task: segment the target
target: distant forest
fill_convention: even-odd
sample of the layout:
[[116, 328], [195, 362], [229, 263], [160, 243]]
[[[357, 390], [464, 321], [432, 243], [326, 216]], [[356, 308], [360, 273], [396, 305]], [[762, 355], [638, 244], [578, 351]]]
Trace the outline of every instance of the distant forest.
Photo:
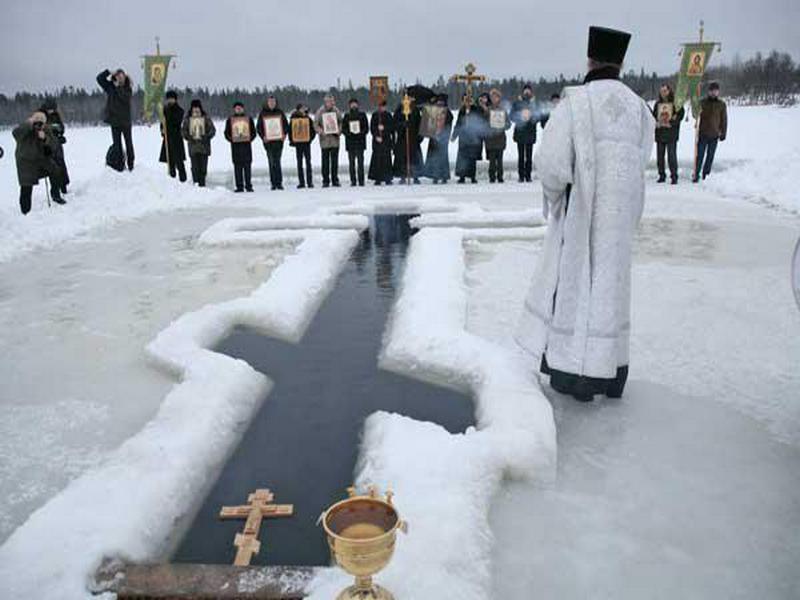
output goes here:
[[[721, 83], [723, 95], [747, 104], [794, 104], [800, 94], [800, 67], [788, 53], [773, 51], [767, 57], [759, 53], [744, 61], [737, 56], [731, 63], [709, 67], [705, 77], [706, 81], [716, 80]], [[269, 92], [276, 96], [281, 107], [288, 112], [301, 102], [314, 109], [321, 105], [323, 97], [328, 91], [336, 96], [340, 107], [344, 107], [351, 96], [357, 98], [363, 107], [370, 107], [368, 86], [354, 86], [351, 81], [344, 85], [340, 83], [336, 88], [307, 90], [292, 86], [270, 88], [240, 89], [224, 89], [194, 88], [176, 89], [185, 108], [193, 97], [201, 99], [206, 110], [212, 117], [223, 118], [229, 114], [233, 102], [240, 99], [251, 114], [259, 110]], [[89, 124], [101, 122], [105, 99], [103, 91], [96, 87], [88, 90], [69, 86], [51, 95], [56, 98], [63, 117], [67, 122]], [[33, 110], [40, 106], [48, 94], [18, 93], [11, 97], [0, 94], [0, 126], [16, 124], [28, 117]], [[643, 69], [638, 73], [630, 70], [622, 76], [625, 83], [647, 100], [654, 100], [661, 82], [676, 80], [676, 74], [667, 75], [647, 74]], [[567, 78], [561, 74], [558, 78], [531, 80], [538, 98], [545, 101], [565, 86], [580, 83], [581, 76]], [[477, 87], [480, 93], [494, 87], [499, 88], [507, 99], [516, 97], [527, 80], [517, 77], [487, 82]], [[458, 108], [464, 84], [455, 84], [440, 76], [435, 82], [422, 82], [437, 91], [449, 94], [450, 108]], [[394, 108], [399, 101], [403, 85], [394, 82], [389, 99], [390, 106]], [[138, 87], [133, 99], [134, 116], [141, 116], [143, 91]]]

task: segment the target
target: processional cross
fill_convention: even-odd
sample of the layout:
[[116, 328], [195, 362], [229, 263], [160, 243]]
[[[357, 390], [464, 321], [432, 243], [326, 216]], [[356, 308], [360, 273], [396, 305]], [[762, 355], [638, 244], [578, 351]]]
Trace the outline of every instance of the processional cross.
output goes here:
[[470, 104], [472, 103], [473, 93], [472, 84], [475, 82], [483, 82], [487, 80], [486, 76], [476, 74], [476, 66], [472, 63], [468, 63], [465, 67], [465, 74], [456, 74], [451, 77], [451, 80], [459, 83], [466, 83], [466, 95]]
[[244, 530], [235, 536], [234, 544], [237, 548], [234, 566], [248, 566], [254, 554], [258, 554], [260, 547], [258, 537], [262, 519], [293, 516], [294, 505], [280, 505], [272, 504], [274, 496], [269, 489], [258, 489], [248, 496], [248, 505], [222, 507], [219, 517], [223, 519], [246, 519]]

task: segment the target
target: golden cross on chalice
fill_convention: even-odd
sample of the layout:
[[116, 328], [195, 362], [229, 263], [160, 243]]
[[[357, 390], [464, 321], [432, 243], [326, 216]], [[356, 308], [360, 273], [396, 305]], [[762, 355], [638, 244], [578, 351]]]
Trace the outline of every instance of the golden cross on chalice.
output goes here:
[[372, 582], [372, 576], [387, 566], [393, 555], [397, 531], [407, 532], [407, 524], [401, 520], [392, 502], [393, 492], [387, 491], [384, 497], [379, 497], [375, 487], [371, 486], [367, 495], [358, 495], [353, 487], [348, 489], [349, 497], [331, 506], [321, 515], [320, 520], [326, 533], [332, 556], [342, 569], [355, 577], [355, 584], [345, 589], [337, 596], [337, 600], [395, 600], [388, 590]]

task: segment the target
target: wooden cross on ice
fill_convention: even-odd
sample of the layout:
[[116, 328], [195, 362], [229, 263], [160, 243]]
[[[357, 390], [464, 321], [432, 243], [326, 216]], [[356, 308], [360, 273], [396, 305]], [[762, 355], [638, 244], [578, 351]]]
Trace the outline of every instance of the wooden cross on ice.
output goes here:
[[472, 84], [475, 82], [481, 82], [486, 81], [486, 76], [476, 74], [476, 66], [472, 63], [468, 63], [465, 67], [465, 74], [456, 74], [451, 77], [451, 81], [466, 83], [466, 94], [471, 104], [473, 95], [472, 90]]
[[294, 505], [280, 505], [272, 504], [274, 496], [269, 489], [258, 489], [248, 496], [248, 505], [223, 507], [219, 515], [220, 519], [247, 519], [242, 533], [237, 533], [233, 544], [238, 548], [234, 562], [235, 566], [248, 566], [254, 554], [258, 554], [260, 547], [258, 537], [262, 519], [293, 516]]

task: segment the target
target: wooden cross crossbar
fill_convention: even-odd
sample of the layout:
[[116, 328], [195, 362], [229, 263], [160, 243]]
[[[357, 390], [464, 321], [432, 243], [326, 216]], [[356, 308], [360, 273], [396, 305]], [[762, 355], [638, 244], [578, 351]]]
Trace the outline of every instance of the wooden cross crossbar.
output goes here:
[[451, 81], [466, 83], [466, 95], [470, 98], [472, 98], [472, 84], [475, 82], [481, 82], [486, 81], [486, 76], [476, 74], [476, 68], [474, 64], [470, 63], [465, 67], [465, 74], [456, 74], [451, 77]]
[[222, 507], [219, 518], [224, 520], [231, 519], [246, 519], [244, 530], [236, 535], [234, 541], [237, 550], [234, 562], [235, 566], [248, 566], [254, 554], [258, 554], [260, 547], [260, 543], [258, 539], [262, 519], [267, 518], [288, 517], [293, 515], [294, 506], [272, 504], [274, 496], [269, 489], [258, 489], [248, 496], [248, 505]]

